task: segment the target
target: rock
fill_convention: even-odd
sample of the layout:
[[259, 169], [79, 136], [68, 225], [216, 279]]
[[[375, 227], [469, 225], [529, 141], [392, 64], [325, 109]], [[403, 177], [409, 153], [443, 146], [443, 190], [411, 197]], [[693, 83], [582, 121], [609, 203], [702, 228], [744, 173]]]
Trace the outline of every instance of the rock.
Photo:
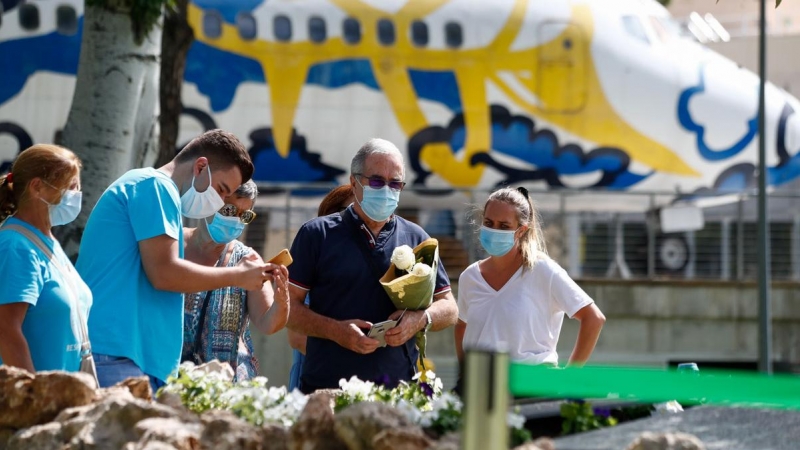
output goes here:
[[133, 397], [148, 401], [153, 401], [153, 392], [149, 380], [147, 376], [141, 376], [139, 377], [132, 377], [122, 381], [111, 387], [121, 387], [126, 389], [131, 393]]
[[8, 440], [15, 434], [16, 430], [8, 428], [0, 428], [0, 450], [5, 450]]
[[348, 448], [339, 438], [336, 433], [333, 406], [333, 398], [329, 393], [318, 392], [310, 395], [307, 403], [296, 423], [291, 427], [288, 448], [292, 450], [344, 450]]
[[635, 439], [627, 448], [627, 450], [705, 450], [704, 444], [695, 436], [690, 434], [677, 432], [659, 433], [645, 432]]
[[6, 450], [49, 450], [62, 448], [63, 443], [62, 428], [61, 424], [55, 422], [51, 422], [43, 425], [38, 425], [27, 429], [21, 430], [11, 437], [7, 444]]
[[514, 450], [555, 450], [556, 448], [554, 443], [551, 439], [547, 438], [539, 438], [534, 441], [530, 441], [523, 444], [514, 448]]
[[[372, 402], [361, 402], [349, 406], [335, 415], [334, 428], [339, 437], [347, 446], [348, 450], [368, 450], [372, 448], [373, 441], [378, 433], [386, 429], [408, 429], [408, 432], [418, 426], [410, 421], [405, 414], [393, 407], [382, 403]], [[421, 428], [418, 434], [422, 434]]]
[[376, 434], [371, 445], [374, 450], [427, 450], [431, 445], [431, 440], [426, 437], [420, 428], [403, 428], [399, 429], [385, 429]]
[[215, 449], [224, 450], [233, 449], [254, 450], [262, 448], [263, 437], [257, 428], [240, 419], [230, 412], [213, 410], [206, 412], [201, 416], [201, 420], [205, 427], [201, 436], [201, 444], [203, 449]]
[[232, 381], [235, 375], [233, 370], [230, 364], [226, 363], [222, 363], [217, 359], [207, 362], [195, 367], [194, 370], [204, 372], [208, 374], [215, 373], [219, 374], [225, 377], [228, 381]]
[[[198, 450], [201, 448], [200, 441], [200, 437], [203, 431], [203, 426], [198, 423], [186, 423], [174, 418], [150, 418], [138, 422], [135, 426], [135, 432], [141, 435], [137, 443], [138, 448], [145, 448], [146, 445], [153, 443], [159, 443], [166, 444], [178, 450]], [[219, 448], [217, 447], [205, 447], [208, 448]]]
[[180, 411], [163, 405], [138, 399], [124, 400], [113, 396], [93, 405], [66, 411], [56, 419], [62, 422], [64, 440], [73, 447], [83, 450], [98, 449], [115, 449], [124, 447], [128, 443], [135, 443], [139, 441], [142, 433], [135, 428], [140, 421], [151, 418], [176, 418], [188, 423], [197, 423], [199, 419], [184, 414]]
[[96, 400], [97, 395], [93, 386], [93, 380], [89, 375], [82, 373], [70, 373], [58, 371], [51, 371], [39, 372], [34, 375], [22, 369], [3, 365], [0, 369], [0, 428], [22, 429], [52, 421], [62, 410], [71, 407], [86, 405]]
[[428, 450], [460, 450], [460, 434], [457, 432], [450, 432], [441, 437], [437, 442], [436, 440]]

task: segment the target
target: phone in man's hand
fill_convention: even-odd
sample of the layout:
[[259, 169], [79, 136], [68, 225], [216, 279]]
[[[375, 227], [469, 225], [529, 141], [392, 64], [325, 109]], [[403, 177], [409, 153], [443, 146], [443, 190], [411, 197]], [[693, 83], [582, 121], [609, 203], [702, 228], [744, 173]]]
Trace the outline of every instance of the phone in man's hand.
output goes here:
[[387, 345], [385, 341], [385, 334], [389, 329], [393, 328], [397, 325], [398, 321], [396, 320], [388, 320], [386, 321], [377, 323], [372, 326], [369, 331], [367, 336], [375, 339], [379, 341], [381, 347], [385, 347]]

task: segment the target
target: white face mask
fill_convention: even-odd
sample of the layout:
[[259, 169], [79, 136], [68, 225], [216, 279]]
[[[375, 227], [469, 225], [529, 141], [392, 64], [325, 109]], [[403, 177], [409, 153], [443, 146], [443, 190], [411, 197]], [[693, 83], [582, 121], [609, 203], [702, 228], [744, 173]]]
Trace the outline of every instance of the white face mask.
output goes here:
[[213, 215], [225, 205], [224, 201], [217, 191], [211, 185], [211, 175], [210, 166], [207, 166], [209, 185], [207, 189], [202, 193], [197, 191], [194, 186], [195, 177], [192, 178], [192, 184], [189, 190], [181, 196], [181, 212], [185, 217], [193, 219], [202, 219]]
[[44, 202], [48, 204], [50, 221], [51, 226], [56, 226], [65, 225], [75, 220], [81, 211], [82, 193], [76, 190], [66, 190], [63, 194], [59, 203], [54, 205], [47, 203], [44, 199], [40, 199]]

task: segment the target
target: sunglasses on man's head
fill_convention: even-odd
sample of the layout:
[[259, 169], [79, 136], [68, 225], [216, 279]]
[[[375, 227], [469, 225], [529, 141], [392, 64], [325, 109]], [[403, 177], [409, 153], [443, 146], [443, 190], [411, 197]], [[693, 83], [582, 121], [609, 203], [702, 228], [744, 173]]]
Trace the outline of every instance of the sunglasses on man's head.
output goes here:
[[401, 181], [394, 180], [388, 181], [378, 176], [374, 176], [368, 177], [362, 174], [353, 174], [357, 176], [367, 178], [369, 187], [376, 189], [380, 189], [387, 185], [392, 189], [398, 191], [402, 190], [406, 184], [405, 182]]
[[225, 204], [219, 211], [222, 216], [229, 217], [238, 217], [242, 223], [246, 225], [250, 223], [255, 219], [257, 215], [254, 211], [250, 210], [246, 210], [240, 211], [235, 205], [231, 204]]

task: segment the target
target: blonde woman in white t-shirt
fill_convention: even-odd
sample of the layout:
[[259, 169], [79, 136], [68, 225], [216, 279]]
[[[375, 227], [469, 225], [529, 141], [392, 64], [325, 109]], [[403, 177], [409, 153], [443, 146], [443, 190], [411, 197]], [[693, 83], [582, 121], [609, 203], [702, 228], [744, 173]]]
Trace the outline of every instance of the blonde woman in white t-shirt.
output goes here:
[[581, 364], [587, 361], [594, 349], [605, 320], [604, 316], [594, 302], [547, 253], [538, 216], [525, 188], [503, 188], [491, 194], [484, 207], [480, 239], [481, 244], [490, 256], [469, 266], [460, 276], [458, 294], [459, 320], [455, 328], [455, 339], [458, 359], [463, 368], [464, 348], [474, 347], [508, 350], [511, 360], [532, 364], [559, 364], [556, 349], [564, 314], [579, 321], [580, 325], [577, 341], [569, 359], [569, 364]]

